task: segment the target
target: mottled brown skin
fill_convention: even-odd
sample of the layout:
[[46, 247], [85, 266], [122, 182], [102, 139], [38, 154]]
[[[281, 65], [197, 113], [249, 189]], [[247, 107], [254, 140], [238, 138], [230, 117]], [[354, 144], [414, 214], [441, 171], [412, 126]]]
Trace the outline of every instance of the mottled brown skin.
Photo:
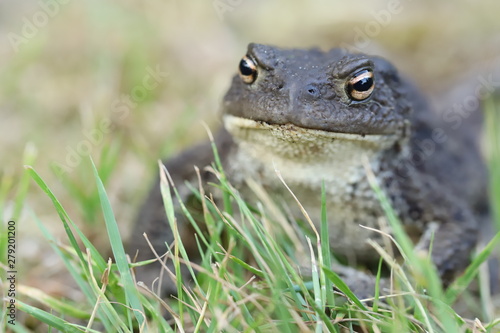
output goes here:
[[[378, 254], [365, 242], [368, 237], [382, 244], [381, 235], [361, 228], [359, 224], [379, 228], [378, 220], [385, 215], [367, 180], [363, 160], [367, 160], [397, 213], [419, 250], [427, 250], [433, 233], [432, 258], [444, 283], [448, 283], [466, 267], [477, 240], [480, 221], [487, 220], [489, 212], [486, 190], [486, 171], [477, 148], [476, 136], [465, 130], [453, 130], [434, 112], [411, 84], [399, 76], [395, 68], [383, 59], [336, 49], [330, 51], [285, 49], [250, 43], [247, 56], [255, 66], [256, 78], [250, 84], [236, 74], [223, 102], [223, 117], [227, 128], [220, 131], [215, 140], [228, 177], [234, 186], [250, 201], [255, 199], [245, 182], [245, 178], [251, 178], [264, 187], [272, 197], [293, 202], [274, 172], [274, 165], [282, 169], [284, 179], [302, 203], [315, 223], [319, 223], [321, 182], [325, 181], [327, 189], [327, 207], [330, 229], [330, 244], [333, 252], [347, 261], [370, 265], [379, 261]], [[141, 210], [129, 246], [130, 254], [140, 248], [139, 259], [144, 260], [153, 256], [141, 234], [147, 232], [159, 254], [165, 252], [165, 243], [172, 243], [173, 237], [166, 221], [158, 184], [151, 192]], [[202, 169], [213, 162], [213, 157], [209, 142], [190, 149], [169, 160], [165, 164], [186, 202], [192, 195], [183, 182], [198, 183], [193, 165]], [[351, 288], [362, 297], [373, 293], [374, 279], [369, 275], [348, 267], [334, 266], [337, 272], [346, 277]], [[373, 73], [374, 89], [367, 99], [359, 101], [353, 99], [345, 85], [360, 71], [367, 69]], [[182, 214], [178, 214], [179, 226], [185, 244], [191, 244], [190, 254], [196, 261], [197, 251], [194, 234]], [[137, 271], [138, 279], [149, 283], [160, 274], [158, 264]], [[175, 292], [175, 285], [166, 277], [162, 291], [167, 294]], [[206, 184], [211, 174], [202, 171], [202, 181]], [[292, 212], [296, 218], [303, 218], [298, 209]], [[214, 189], [206, 186], [207, 193]]]

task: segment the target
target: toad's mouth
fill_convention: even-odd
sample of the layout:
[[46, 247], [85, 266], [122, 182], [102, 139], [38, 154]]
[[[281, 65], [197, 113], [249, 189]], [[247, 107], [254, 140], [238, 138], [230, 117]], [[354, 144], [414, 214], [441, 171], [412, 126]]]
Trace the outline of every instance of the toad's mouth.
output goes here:
[[298, 142], [305, 142], [314, 140], [327, 141], [341, 140], [344, 141], [359, 141], [379, 145], [383, 143], [393, 142], [396, 138], [396, 134], [370, 134], [348, 133], [328, 131], [301, 127], [290, 123], [286, 124], [274, 124], [263, 121], [239, 117], [228, 114], [224, 114], [223, 119], [225, 128], [234, 136], [243, 140], [249, 139], [256, 132], [266, 132], [275, 137], [287, 141]]

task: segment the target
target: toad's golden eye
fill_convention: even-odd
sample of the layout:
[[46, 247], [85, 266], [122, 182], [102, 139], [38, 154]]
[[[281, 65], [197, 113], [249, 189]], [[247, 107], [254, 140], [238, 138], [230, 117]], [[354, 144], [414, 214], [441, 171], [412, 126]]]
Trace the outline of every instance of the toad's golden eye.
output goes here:
[[249, 84], [253, 83], [256, 80], [257, 76], [257, 67], [255, 63], [252, 59], [247, 56], [246, 56], [244, 57], [243, 57], [239, 64], [239, 74], [244, 83]]
[[349, 80], [346, 85], [346, 90], [348, 94], [353, 100], [360, 101], [364, 100], [371, 96], [374, 88], [374, 75], [372, 71], [368, 69], [364, 69], [355, 73]]

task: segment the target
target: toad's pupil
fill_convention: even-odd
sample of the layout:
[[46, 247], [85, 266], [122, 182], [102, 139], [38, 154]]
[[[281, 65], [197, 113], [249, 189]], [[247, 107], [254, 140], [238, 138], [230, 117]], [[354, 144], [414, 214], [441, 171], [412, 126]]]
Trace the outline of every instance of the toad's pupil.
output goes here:
[[252, 67], [249, 64], [247, 60], [243, 59], [242, 59], [240, 63], [240, 71], [242, 75], [248, 76], [253, 75], [254, 71]]
[[357, 91], [368, 91], [373, 85], [373, 79], [371, 78], [366, 77], [361, 79], [353, 85], [353, 88]]

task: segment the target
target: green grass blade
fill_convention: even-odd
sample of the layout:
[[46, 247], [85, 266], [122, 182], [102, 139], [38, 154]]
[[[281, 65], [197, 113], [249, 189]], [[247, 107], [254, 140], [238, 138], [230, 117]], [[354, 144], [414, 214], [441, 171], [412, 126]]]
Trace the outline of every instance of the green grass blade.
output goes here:
[[102, 150], [100, 156], [98, 171], [101, 180], [103, 184], [107, 184], [114, 171], [120, 160], [123, 155], [121, 154], [122, 140], [122, 135], [114, 140], [109, 144], [105, 145]]
[[[51, 327], [55, 328], [63, 332], [72, 333], [80, 333], [85, 331], [85, 327], [77, 327], [77, 325], [68, 322], [52, 314], [32, 306], [18, 300], [17, 303], [18, 309], [32, 316], [45, 323]], [[91, 329], [86, 332], [94, 332], [98, 333], [100, 332]]]
[[[221, 178], [221, 183], [227, 185], [227, 179], [223, 170], [222, 162], [219, 156], [218, 149], [216, 145], [215, 141], [210, 131], [208, 131], [214, 156], [215, 168], [215, 169], [219, 171], [219, 174]], [[228, 191], [224, 191], [223, 193], [223, 197], [224, 207], [227, 213], [231, 215], [233, 214], [233, 209], [231, 203], [230, 197], [231, 197], [230, 193]]]
[[[326, 201], [326, 191], [325, 184], [326, 183], [322, 182], [321, 199], [321, 224], [320, 231], [321, 253], [322, 262], [320, 264], [326, 267], [332, 267], [331, 252], [330, 245], [329, 228], [327, 216]], [[324, 272], [325, 271], [321, 270], [321, 279], [324, 290], [324, 299], [329, 306], [334, 306], [335, 304], [332, 282], [328, 279], [325, 278]]]
[[322, 267], [322, 269], [329, 280], [343, 293], [354, 303], [361, 309], [365, 311], [369, 311], [366, 307], [357, 297], [337, 274], [326, 267]]
[[[67, 235], [72, 247], [79, 250], [79, 246], [75, 237], [68, 223], [69, 217], [57, 198], [55, 196], [47, 185], [34, 169], [30, 166], [26, 166], [27, 171], [42, 190], [46, 193], [53, 203], [60, 218], [62, 222]], [[83, 270], [88, 274], [88, 269], [86, 265], [86, 260], [85, 260], [81, 251], [77, 251]]]
[[485, 116], [486, 142], [486, 146], [488, 154], [488, 162], [490, 177], [490, 199], [494, 222], [496, 226], [496, 230], [500, 232], [500, 91], [497, 92], [489, 97], [485, 102]]
[[137, 321], [142, 328], [145, 323], [144, 310], [139, 299], [139, 293], [135, 286], [130, 270], [128, 261], [125, 252], [122, 241], [112, 208], [103, 185], [93, 161], [91, 160], [97, 187], [107, 230], [112, 250], [125, 292], [127, 301], [130, 306]]
[[450, 287], [446, 290], [445, 297], [447, 303], [452, 304], [461, 293], [467, 288], [479, 271], [479, 267], [483, 262], [487, 261], [490, 256], [495, 248], [499, 245], [500, 241], [500, 233], [497, 233], [495, 236], [474, 259], [462, 275], [455, 280]]
[[[68, 270], [71, 275], [88, 300], [89, 304], [95, 304], [97, 301], [97, 297], [93, 291], [87, 280], [84, 279], [84, 275], [88, 277], [89, 271], [87, 274], [84, 270], [82, 273], [82, 266], [80, 265], [75, 266], [74, 261], [73, 263], [74, 258], [62, 252], [57, 244], [56, 240], [45, 227], [41, 221], [35, 216], [35, 220], [46, 239], [49, 240], [49, 244], [58, 255], [62, 259], [65, 266]], [[102, 315], [99, 312], [99, 317], [105, 328], [109, 331], [113, 326], [108, 319], [114, 317], [111, 313], [105, 310], [106, 315]], [[79, 248], [74, 251], [80, 253]]]
[[23, 285], [19, 285], [19, 292], [25, 296], [35, 300], [45, 305], [50, 308], [55, 310], [63, 315], [81, 319], [90, 319], [90, 314], [86, 311], [78, 309], [79, 305], [71, 302], [67, 300], [63, 301], [56, 299], [49, 295], [38, 289]]
[[78, 250], [79, 246], [73, 233], [70, 227], [71, 226], [78, 235], [86, 247], [90, 249], [93, 257], [99, 269], [99, 273], [103, 272], [106, 266], [106, 262], [85, 235], [80, 230], [69, 217], [64, 208], [56, 197], [44, 181], [32, 167], [26, 166], [27, 171], [42, 190], [46, 193], [53, 203], [60, 218], [63, 223], [64, 228], [72, 246], [77, 252], [81, 264], [84, 271], [88, 274], [88, 268], [86, 264], [86, 260], [82, 252]]
[[183, 283], [181, 270], [179, 256], [179, 251], [187, 263], [189, 259], [183, 245], [182, 240], [179, 234], [177, 222], [175, 214], [175, 207], [173, 202], [168, 179], [168, 172], [163, 164], [159, 161], [160, 171], [160, 188], [165, 210], [165, 213], [169, 224], [174, 236], [175, 243], [174, 248], [173, 259], [175, 274], [177, 278], [176, 282], [178, 294], [178, 303], [181, 322], [183, 321], [184, 309]]

